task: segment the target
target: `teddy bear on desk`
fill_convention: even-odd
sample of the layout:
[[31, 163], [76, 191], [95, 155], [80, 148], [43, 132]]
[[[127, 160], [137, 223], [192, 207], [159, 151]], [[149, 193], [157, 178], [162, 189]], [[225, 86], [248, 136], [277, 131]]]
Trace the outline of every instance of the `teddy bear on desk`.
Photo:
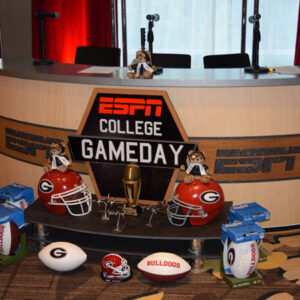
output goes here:
[[134, 72], [128, 72], [127, 75], [130, 78], [140, 78], [149, 79], [153, 77], [153, 72], [157, 71], [156, 70], [156, 67], [151, 64], [151, 59], [150, 52], [148, 51], [137, 51], [136, 53], [136, 57], [132, 64], [128, 66], [128, 69]]

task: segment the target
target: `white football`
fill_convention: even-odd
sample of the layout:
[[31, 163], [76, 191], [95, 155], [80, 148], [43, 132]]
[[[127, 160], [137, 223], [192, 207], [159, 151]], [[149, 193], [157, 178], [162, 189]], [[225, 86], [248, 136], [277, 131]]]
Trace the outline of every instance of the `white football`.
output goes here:
[[11, 221], [1, 224], [0, 225], [0, 253], [4, 255], [10, 255], [8, 256], [14, 255], [20, 243], [21, 234], [19, 229], [15, 222]]
[[254, 240], [240, 243], [235, 243], [231, 241], [228, 246], [227, 255], [227, 262], [231, 271], [233, 276], [240, 279], [246, 278], [250, 276], [256, 268], [259, 258], [259, 249], [257, 241]]
[[177, 255], [172, 253], [164, 252], [158, 252], [150, 255], [146, 257], [139, 262], [137, 266], [140, 271], [144, 276], [153, 281], [160, 282], [172, 282], [180, 279], [184, 277], [192, 269], [188, 262], [183, 259]]
[[86, 253], [82, 249], [76, 245], [68, 242], [54, 242], [41, 249], [38, 255], [39, 258], [44, 265], [53, 270], [62, 272], [69, 271], [76, 269], [86, 261], [87, 257]]

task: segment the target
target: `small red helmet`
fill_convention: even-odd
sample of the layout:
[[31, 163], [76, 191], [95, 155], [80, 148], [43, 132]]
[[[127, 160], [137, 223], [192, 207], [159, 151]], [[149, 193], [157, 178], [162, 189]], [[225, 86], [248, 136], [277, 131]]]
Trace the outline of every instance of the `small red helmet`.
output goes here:
[[101, 270], [102, 268], [101, 274], [102, 278], [107, 281], [123, 281], [128, 279], [131, 275], [131, 271], [126, 259], [125, 259], [121, 256], [118, 254], [112, 253], [105, 256], [104, 256], [101, 262]]
[[[172, 225], [183, 226], [189, 218], [190, 225], [204, 225], [218, 218], [221, 214], [224, 202], [224, 195], [221, 186], [216, 181], [212, 179], [207, 183], [202, 183], [198, 178], [189, 183], [182, 181], [179, 183], [172, 198], [172, 203], [168, 206], [167, 211], [169, 220]], [[180, 222], [173, 221], [175, 220], [180, 220]]]
[[91, 193], [87, 192], [87, 187], [84, 183], [80, 175], [76, 172], [70, 169], [69, 168], [66, 172], [62, 172], [57, 170], [52, 170], [44, 174], [41, 178], [38, 185], [38, 194], [40, 199], [45, 207], [53, 213], [58, 214], [66, 214], [67, 212], [74, 216], [81, 216], [90, 213], [92, 208]]

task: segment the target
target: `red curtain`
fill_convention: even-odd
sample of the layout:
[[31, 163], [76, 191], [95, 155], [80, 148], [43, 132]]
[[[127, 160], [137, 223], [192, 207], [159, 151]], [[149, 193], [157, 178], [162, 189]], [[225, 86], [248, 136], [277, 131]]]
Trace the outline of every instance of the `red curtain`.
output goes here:
[[297, 34], [296, 41], [295, 54], [294, 65], [300, 65], [300, 4], [299, 4], [298, 21]]
[[59, 12], [59, 18], [45, 18], [45, 32], [46, 42], [45, 53], [46, 59], [50, 59], [57, 62], [74, 63], [76, 50], [77, 46], [95, 46], [112, 47], [111, 8], [111, 0], [32, 0], [32, 56], [37, 59], [41, 58], [40, 25], [39, 18], [35, 16], [35, 12]]

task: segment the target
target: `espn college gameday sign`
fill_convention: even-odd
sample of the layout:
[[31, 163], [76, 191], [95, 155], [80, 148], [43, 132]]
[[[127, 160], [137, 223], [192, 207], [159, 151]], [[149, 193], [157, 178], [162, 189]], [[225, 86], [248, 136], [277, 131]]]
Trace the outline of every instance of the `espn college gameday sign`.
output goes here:
[[98, 197], [109, 195], [116, 198], [125, 198], [122, 180], [125, 167], [130, 163], [136, 163], [141, 169], [142, 183], [140, 199], [144, 201], [158, 201], [167, 200], [177, 177], [179, 167], [185, 164], [188, 151], [196, 148], [196, 143], [189, 142], [185, 133], [166, 92], [160, 91], [95, 89], [76, 135], [69, 136], [69, 146], [73, 161], [86, 162]]

